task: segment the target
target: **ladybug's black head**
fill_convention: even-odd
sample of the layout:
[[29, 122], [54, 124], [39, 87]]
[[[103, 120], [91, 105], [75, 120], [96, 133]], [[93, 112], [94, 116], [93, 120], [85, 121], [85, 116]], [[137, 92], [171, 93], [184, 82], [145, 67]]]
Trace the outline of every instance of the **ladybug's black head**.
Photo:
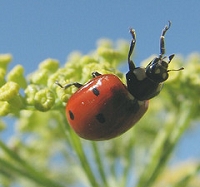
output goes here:
[[159, 83], [164, 81], [168, 79], [168, 72], [169, 72], [168, 68], [168, 64], [170, 63], [174, 56], [174, 54], [168, 57], [160, 58], [157, 57], [155, 58], [148, 64], [146, 68], [145, 67], [147, 77], [153, 81]]
[[145, 76], [151, 80], [152, 81], [159, 84], [159, 83], [163, 82], [168, 79], [168, 72], [171, 71], [179, 71], [183, 69], [184, 68], [182, 68], [175, 70], [168, 70], [168, 65], [171, 61], [175, 55], [173, 54], [167, 57], [168, 56], [164, 56], [165, 52], [165, 35], [167, 31], [170, 27], [171, 26], [171, 22], [169, 20], [169, 24], [165, 26], [163, 30], [162, 31], [160, 38], [160, 52], [159, 56], [153, 59], [147, 66], [144, 70], [145, 71], [139, 71], [142, 69], [140, 68], [136, 68], [134, 63], [133, 62], [130, 58], [134, 48], [136, 41], [136, 35], [135, 30], [131, 29], [130, 30], [131, 36], [132, 34], [132, 39], [128, 55], [128, 59], [129, 71], [127, 74], [127, 81], [130, 86], [131, 79], [135, 79], [130, 77], [136, 77], [137, 79], [141, 81], [142, 80], [146, 77]]
[[155, 58], [148, 64], [146, 68], [136, 67], [134, 63], [131, 59], [131, 55], [134, 49], [134, 48], [136, 41], [136, 34], [134, 29], [130, 29], [130, 34], [131, 32], [132, 38], [131, 43], [128, 55], [128, 62], [129, 70], [127, 74], [126, 73], [127, 86], [128, 90], [134, 97], [135, 98], [141, 101], [148, 100], [154, 97], [160, 93], [162, 86], [162, 82], [163, 82], [168, 79], [168, 72], [171, 71], [179, 71], [183, 69], [184, 68], [182, 68], [175, 70], [168, 70], [168, 66], [174, 56], [174, 54], [173, 54], [169, 56], [164, 56], [165, 52], [165, 34], [170, 27], [171, 26], [171, 22], [169, 20], [169, 24], [165, 26], [163, 30], [162, 31], [160, 38], [160, 52], [159, 56]]

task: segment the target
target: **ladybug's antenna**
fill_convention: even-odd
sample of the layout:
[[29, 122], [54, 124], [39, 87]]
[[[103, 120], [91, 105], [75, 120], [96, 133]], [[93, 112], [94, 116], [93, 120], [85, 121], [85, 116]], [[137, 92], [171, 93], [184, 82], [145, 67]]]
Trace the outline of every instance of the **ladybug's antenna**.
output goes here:
[[182, 66], [181, 68], [177, 69], [167, 70], [167, 72], [174, 71], [180, 71], [184, 69]]
[[[174, 71], [180, 71], [184, 69], [182, 66], [181, 68], [172, 70], [167, 70], [167, 72]], [[176, 55], [173, 54], [168, 57], [169, 58], [168, 65], [174, 57]]]
[[66, 89], [72, 86], [74, 86], [78, 88], [79, 88], [83, 85], [81, 84], [76, 82], [67, 84], [63, 86], [64, 85], [62, 85], [56, 80], [55, 84], [62, 88], [62, 89]]
[[168, 31], [171, 26], [171, 21], [167, 21], [169, 22], [168, 26], [167, 24], [162, 31], [162, 33], [160, 39], [160, 54], [159, 56], [160, 60], [165, 53], [165, 43], [164, 38], [165, 40], [165, 34], [167, 31], [167, 29]]

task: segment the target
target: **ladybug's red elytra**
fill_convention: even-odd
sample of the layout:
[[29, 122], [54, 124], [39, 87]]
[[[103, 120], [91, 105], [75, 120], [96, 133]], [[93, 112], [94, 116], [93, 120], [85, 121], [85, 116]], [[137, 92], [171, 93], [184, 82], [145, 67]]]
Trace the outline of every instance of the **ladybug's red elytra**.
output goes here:
[[171, 23], [169, 20], [169, 25], [164, 28], [161, 34], [160, 41], [160, 55], [152, 60], [147, 66], [146, 68], [140, 67], [136, 67], [132, 60], [130, 59], [136, 42], [136, 35], [134, 30], [130, 28], [130, 31], [132, 38], [128, 55], [129, 72], [126, 74], [127, 86], [123, 84], [117, 76], [113, 74], [101, 74], [97, 72], [92, 72], [93, 79], [83, 85], [76, 82], [62, 86], [58, 81], [56, 84], [65, 89], [73, 85], [78, 88], [78, 89], [70, 98], [66, 106], [66, 111], [67, 119], [70, 125], [79, 136], [85, 139], [92, 140], [107, 140], [119, 136], [128, 130], [138, 122], [148, 109], [149, 101], [147, 101], [160, 93], [164, 81], [167, 80], [169, 71], [178, 71], [184, 69], [182, 68], [175, 70], [168, 70], [168, 65], [174, 57], [174, 53], [168, 57], [164, 56], [165, 48], [164, 38], [166, 31], [171, 27]]

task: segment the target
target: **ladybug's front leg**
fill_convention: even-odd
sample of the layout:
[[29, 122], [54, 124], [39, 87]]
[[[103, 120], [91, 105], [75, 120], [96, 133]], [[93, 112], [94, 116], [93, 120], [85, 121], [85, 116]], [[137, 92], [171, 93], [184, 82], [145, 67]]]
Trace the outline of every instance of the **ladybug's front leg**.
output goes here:
[[101, 75], [101, 74], [95, 71], [96, 72], [92, 72], [92, 77], [94, 78]]
[[62, 88], [65, 89], [69, 88], [70, 86], [74, 86], [78, 88], [82, 87], [83, 85], [77, 82], [67, 84], [63, 86], [64, 85], [62, 85], [57, 81], [54, 83], [56, 84]]
[[159, 58], [161, 59], [165, 53], [165, 40], [164, 42], [165, 38], [165, 34], [167, 31], [167, 29], [168, 31], [171, 26], [171, 21], [169, 21], [169, 25], [166, 25], [162, 31], [162, 33], [160, 39], [160, 53]]
[[135, 68], [135, 64], [134, 63], [130, 58], [133, 52], [135, 46], [136, 40], [136, 34], [134, 29], [130, 29], [130, 32], [132, 36], [132, 38], [129, 51], [128, 55], [128, 59], [129, 71], [131, 71], [132, 72]]

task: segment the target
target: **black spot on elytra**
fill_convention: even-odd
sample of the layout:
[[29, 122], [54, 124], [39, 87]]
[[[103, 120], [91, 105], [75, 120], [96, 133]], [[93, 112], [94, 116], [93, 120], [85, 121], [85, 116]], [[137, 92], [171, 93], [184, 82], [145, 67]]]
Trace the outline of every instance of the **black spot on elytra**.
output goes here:
[[101, 123], [105, 123], [106, 121], [104, 115], [102, 113], [98, 113], [100, 114], [96, 115], [96, 119]]
[[74, 120], [74, 113], [73, 115], [72, 111], [69, 110], [69, 115], [71, 120]]
[[99, 91], [95, 86], [92, 90], [92, 92], [95, 93], [93, 94], [97, 96], [101, 93]]

